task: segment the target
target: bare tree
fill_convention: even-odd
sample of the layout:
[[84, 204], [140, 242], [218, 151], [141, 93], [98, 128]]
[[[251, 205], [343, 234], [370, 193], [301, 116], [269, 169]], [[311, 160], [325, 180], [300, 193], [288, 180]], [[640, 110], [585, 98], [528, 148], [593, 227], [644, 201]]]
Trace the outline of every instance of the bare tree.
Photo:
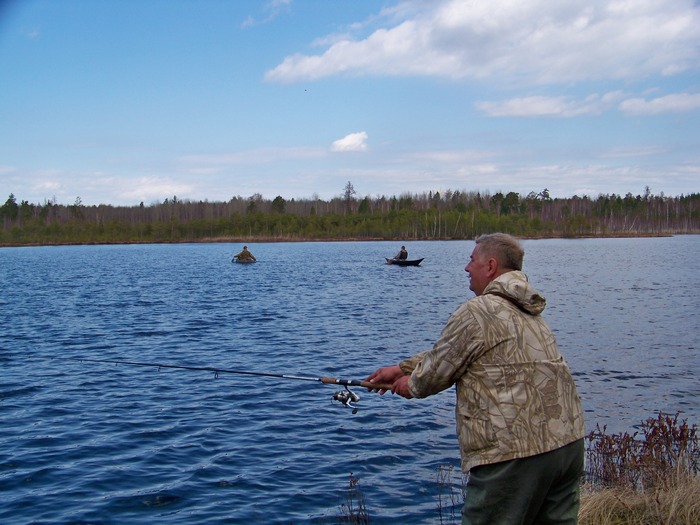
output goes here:
[[348, 213], [352, 212], [352, 205], [354, 201], [354, 195], [356, 195], [356, 192], [351, 182], [348, 181], [344, 188], [344, 201], [346, 205], [346, 210]]

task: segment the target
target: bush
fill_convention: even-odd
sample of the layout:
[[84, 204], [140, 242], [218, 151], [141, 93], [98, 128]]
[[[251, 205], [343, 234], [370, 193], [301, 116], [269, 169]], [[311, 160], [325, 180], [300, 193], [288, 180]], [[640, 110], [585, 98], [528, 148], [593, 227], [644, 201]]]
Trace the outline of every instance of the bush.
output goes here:
[[596, 524], [643, 524], [688, 525], [700, 523], [700, 479], [698, 475], [700, 452], [697, 424], [690, 426], [686, 419], [679, 421], [678, 414], [672, 417], [660, 412], [657, 417], [642, 422], [640, 431], [634, 433], [606, 434], [606, 427], [598, 428], [588, 436], [586, 479], [582, 494], [579, 521], [581, 525]]
[[690, 426], [686, 419], [679, 421], [678, 414], [672, 417], [660, 412], [656, 418], [650, 418], [641, 423], [641, 436], [639, 431], [631, 435], [626, 433], [606, 435], [606, 426], [601, 430], [599, 426], [588, 435], [587, 460], [587, 480], [590, 484], [606, 487], [623, 487], [640, 491], [667, 486], [679, 476], [696, 476], [698, 472], [700, 453], [697, 424]]

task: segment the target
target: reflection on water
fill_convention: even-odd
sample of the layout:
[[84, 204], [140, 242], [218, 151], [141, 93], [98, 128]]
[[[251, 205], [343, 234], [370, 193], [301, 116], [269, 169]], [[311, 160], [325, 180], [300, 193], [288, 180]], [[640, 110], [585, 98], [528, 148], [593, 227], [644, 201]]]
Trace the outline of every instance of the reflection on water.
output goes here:
[[[426, 257], [420, 268], [402, 268], [383, 264], [401, 243], [286, 243], [250, 245], [259, 262], [250, 266], [229, 263], [240, 247], [225, 244], [16, 248], [0, 250], [0, 308], [4, 316], [0, 342], [0, 489], [6, 502], [0, 509], [0, 522], [65, 522], [144, 523], [155, 520], [171, 523], [296, 523], [334, 521], [351, 473], [359, 478], [375, 523], [435, 522], [437, 466], [458, 463], [451, 390], [426, 400], [407, 400], [361, 392], [358, 415], [332, 402], [333, 387], [307, 382], [179, 370], [93, 364], [52, 359], [58, 357], [138, 360], [317, 377], [328, 376], [361, 379], [374, 369], [430, 347], [453, 309], [470, 296], [465, 266], [472, 242], [405, 242], [412, 258]], [[578, 383], [590, 431], [597, 423], [622, 432], [661, 410], [699, 421], [698, 298], [700, 247], [697, 236], [651, 239], [525, 240], [525, 272], [548, 299], [547, 317]]]

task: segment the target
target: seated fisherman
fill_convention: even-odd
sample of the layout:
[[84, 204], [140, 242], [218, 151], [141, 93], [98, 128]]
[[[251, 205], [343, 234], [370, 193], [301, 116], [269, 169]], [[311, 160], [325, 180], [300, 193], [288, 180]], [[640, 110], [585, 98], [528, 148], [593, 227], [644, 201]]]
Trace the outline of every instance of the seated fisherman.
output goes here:
[[242, 261], [251, 260], [256, 261], [256, 259], [254, 255], [248, 250], [247, 246], [244, 246], [242, 251], [234, 256], [234, 258], [240, 261]]
[[400, 250], [394, 258], [396, 260], [406, 260], [408, 257], [408, 253], [405, 247], [406, 246], [401, 246]]

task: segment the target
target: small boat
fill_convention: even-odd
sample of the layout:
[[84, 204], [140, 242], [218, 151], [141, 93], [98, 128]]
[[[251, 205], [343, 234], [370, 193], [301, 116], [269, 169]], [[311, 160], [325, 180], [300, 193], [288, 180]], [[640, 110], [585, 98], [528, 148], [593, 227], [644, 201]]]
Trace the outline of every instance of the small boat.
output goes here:
[[399, 259], [395, 259], [385, 258], [387, 264], [401, 266], [419, 266], [424, 259], [424, 258], [412, 260], [404, 259], [403, 260]]
[[255, 259], [240, 259], [234, 256], [232, 260], [233, 263], [246, 264], [251, 264], [257, 262]]

